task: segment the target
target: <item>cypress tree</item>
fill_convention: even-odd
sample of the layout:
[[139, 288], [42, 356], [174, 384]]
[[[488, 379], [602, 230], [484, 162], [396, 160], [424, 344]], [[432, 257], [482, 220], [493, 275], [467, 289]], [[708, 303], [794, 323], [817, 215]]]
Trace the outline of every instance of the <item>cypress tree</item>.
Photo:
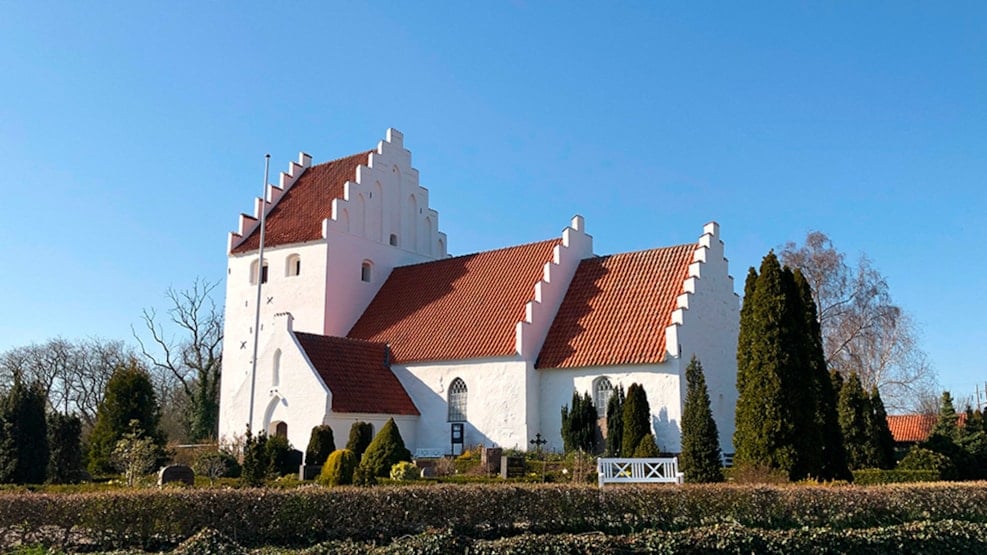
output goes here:
[[43, 390], [39, 384], [26, 385], [19, 376], [15, 376], [14, 385], [3, 400], [0, 410], [0, 420], [4, 425], [2, 445], [8, 452], [2, 456], [6, 481], [21, 484], [39, 484], [45, 481], [49, 455], [47, 423], [45, 413], [47, 401]]
[[623, 410], [626, 396], [622, 385], [618, 385], [611, 395], [608, 401], [606, 413], [607, 423], [607, 431], [605, 457], [622, 457], [623, 426]]
[[366, 475], [377, 477], [388, 477], [392, 466], [401, 461], [411, 461], [411, 453], [406, 447], [394, 419], [390, 418], [376, 435], [364, 453], [359, 466]]
[[114, 472], [110, 457], [118, 441], [131, 430], [130, 422], [136, 419], [138, 429], [144, 437], [151, 439], [160, 450], [164, 444], [164, 437], [160, 429], [160, 410], [153, 386], [147, 373], [134, 359], [117, 367], [107, 383], [103, 401], [97, 409], [96, 421], [90, 437], [89, 466], [90, 472], [94, 474], [105, 474]]
[[325, 464], [328, 457], [335, 450], [334, 435], [331, 427], [327, 425], [320, 425], [313, 428], [310, 435], [310, 439], [306, 449], [305, 460], [305, 464], [310, 465], [321, 465]]
[[876, 455], [873, 450], [872, 418], [872, 410], [869, 397], [865, 392], [856, 373], [852, 373], [845, 381], [839, 400], [839, 422], [844, 438], [848, 463], [851, 469], [855, 470], [875, 467]]
[[561, 433], [565, 452], [567, 453], [578, 450], [588, 453], [594, 452], [597, 414], [591, 397], [586, 392], [582, 397], [574, 390], [572, 400], [572, 410], [567, 406], [562, 407], [562, 426]]
[[623, 456], [633, 456], [642, 439], [651, 432], [650, 409], [645, 390], [642, 386], [633, 382], [628, 389], [623, 412], [623, 431], [621, 451]]
[[875, 455], [874, 464], [877, 468], [886, 469], [893, 469], [895, 465], [894, 446], [894, 438], [889, 428], [886, 411], [878, 390], [875, 386], [870, 393], [870, 403], [873, 416], [871, 422], [871, 433], [872, 449]]
[[954, 440], [958, 438], [959, 428], [957, 422], [958, 417], [951, 395], [949, 391], [944, 391], [940, 400], [940, 408], [937, 420], [929, 436], [935, 435], [939, 435], [947, 437]]
[[760, 466], [783, 470], [793, 479], [801, 478], [798, 463], [798, 451], [800, 427], [799, 412], [794, 406], [800, 399], [795, 390], [806, 385], [795, 381], [795, 367], [800, 361], [792, 352], [797, 344], [789, 300], [790, 287], [785, 286], [782, 269], [775, 254], [771, 251], [763, 260], [754, 284], [750, 283], [755, 273], [751, 270], [745, 290], [751, 293], [744, 300], [738, 338], [738, 398], [736, 409], [734, 444], [736, 451], [734, 461], [737, 466]]
[[369, 445], [372, 441], [374, 436], [372, 423], [359, 421], [352, 424], [350, 430], [347, 443], [345, 448], [353, 453], [359, 461]]
[[53, 412], [48, 414], [48, 428], [49, 460], [47, 474], [47, 481], [58, 484], [75, 483], [81, 480], [82, 470], [81, 429], [81, 420], [76, 415], [63, 415], [57, 412]]
[[687, 391], [682, 417], [682, 451], [679, 456], [686, 481], [693, 483], [718, 482], [723, 481], [721, 466], [721, 456], [717, 427], [710, 408], [710, 401], [702, 366], [699, 360], [694, 355], [686, 369]]

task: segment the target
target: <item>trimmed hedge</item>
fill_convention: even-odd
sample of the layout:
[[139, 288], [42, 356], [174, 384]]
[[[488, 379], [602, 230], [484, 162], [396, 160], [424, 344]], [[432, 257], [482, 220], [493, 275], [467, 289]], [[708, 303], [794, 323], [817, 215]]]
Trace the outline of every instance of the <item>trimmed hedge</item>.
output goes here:
[[927, 482], [934, 482], [939, 480], [939, 472], [934, 470], [901, 470], [864, 469], [853, 471], [853, 475], [854, 483], [858, 485], [876, 485], [898, 483]]
[[69, 550], [88, 551], [129, 548], [152, 549], [171, 548], [207, 528], [246, 546], [309, 546], [328, 541], [376, 542], [380, 546], [400, 537], [447, 529], [456, 535], [475, 540], [497, 540], [523, 534], [595, 534], [620, 535], [688, 531], [718, 526], [731, 530], [757, 529], [776, 532], [771, 542], [797, 540], [811, 528], [830, 535], [858, 529], [862, 538], [871, 537], [862, 531], [914, 523], [918, 535], [923, 525], [939, 527], [938, 521], [962, 521], [972, 526], [948, 526], [980, 542], [987, 524], [987, 486], [975, 484], [891, 485], [878, 488], [846, 487], [749, 487], [722, 485], [608, 487], [604, 489], [579, 485], [443, 485], [365, 488], [343, 487], [328, 489], [312, 486], [289, 490], [255, 489], [225, 490], [147, 490], [78, 494], [0, 494], [0, 548], [7, 549], [17, 545], [44, 545]]

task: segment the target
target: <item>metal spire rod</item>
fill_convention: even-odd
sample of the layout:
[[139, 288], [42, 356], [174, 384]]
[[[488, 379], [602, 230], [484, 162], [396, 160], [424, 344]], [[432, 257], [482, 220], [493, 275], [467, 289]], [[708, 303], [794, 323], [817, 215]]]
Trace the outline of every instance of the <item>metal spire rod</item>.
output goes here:
[[257, 271], [256, 277], [257, 283], [253, 350], [249, 410], [247, 426], [248, 432], [252, 430], [254, 413], [254, 402], [256, 381], [260, 323], [260, 316], [262, 297], [262, 287], [264, 280], [264, 253], [267, 192], [269, 174], [270, 154], [265, 154], [265, 168], [261, 201], [260, 230]]

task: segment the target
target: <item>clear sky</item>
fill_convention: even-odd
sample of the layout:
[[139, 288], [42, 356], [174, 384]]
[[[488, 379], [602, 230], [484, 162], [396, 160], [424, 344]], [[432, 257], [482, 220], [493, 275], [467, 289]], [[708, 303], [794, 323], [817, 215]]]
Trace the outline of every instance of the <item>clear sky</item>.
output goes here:
[[375, 147], [389, 126], [401, 130], [454, 255], [555, 237], [575, 213], [583, 214], [599, 255], [695, 241], [706, 221], [718, 220], [739, 293], [746, 270], [771, 249], [821, 229], [853, 260], [865, 252], [889, 281], [893, 298], [917, 320], [942, 385], [962, 399], [987, 380], [987, 230], [987, 3], [981, 2], [482, 2], [3, 2], [0, 6], [0, 351], [58, 336], [77, 340], [91, 335], [131, 341], [143, 307], [165, 308], [164, 289], [188, 287], [196, 277], [224, 280], [227, 236], [261, 190], [265, 152], [278, 173], [303, 150], [318, 163]]

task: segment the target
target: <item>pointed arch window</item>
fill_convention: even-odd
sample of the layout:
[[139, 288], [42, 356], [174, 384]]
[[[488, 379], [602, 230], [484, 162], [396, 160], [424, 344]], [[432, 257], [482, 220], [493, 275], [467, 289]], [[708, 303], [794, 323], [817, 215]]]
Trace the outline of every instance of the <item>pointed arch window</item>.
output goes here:
[[463, 422], [467, 420], [467, 395], [468, 391], [465, 382], [457, 376], [449, 386], [448, 395], [448, 422]]
[[595, 379], [593, 383], [593, 395], [594, 405], [597, 411], [598, 417], [605, 417], [609, 399], [613, 392], [613, 386], [607, 376], [602, 376]]

